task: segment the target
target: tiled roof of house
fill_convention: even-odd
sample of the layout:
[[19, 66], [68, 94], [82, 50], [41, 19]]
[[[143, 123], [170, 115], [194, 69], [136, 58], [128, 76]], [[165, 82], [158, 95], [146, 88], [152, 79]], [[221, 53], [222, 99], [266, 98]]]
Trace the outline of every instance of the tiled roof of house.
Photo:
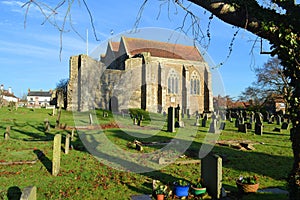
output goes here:
[[14, 94], [9, 92], [10, 91], [4, 90], [3, 89], [2, 95], [4, 96], [17, 98]]
[[138, 38], [134, 38], [122, 37], [125, 44], [126, 50], [128, 54], [132, 55], [132, 56], [142, 52], [150, 52], [151, 56], [158, 57], [177, 59], [181, 59], [195, 61], [203, 61], [203, 58], [198, 50], [195, 46], [190, 46], [179, 44], [171, 44], [171, 43], [148, 40]]
[[52, 93], [49, 91], [29, 91], [27, 96], [34, 96], [47, 97], [51, 97]]

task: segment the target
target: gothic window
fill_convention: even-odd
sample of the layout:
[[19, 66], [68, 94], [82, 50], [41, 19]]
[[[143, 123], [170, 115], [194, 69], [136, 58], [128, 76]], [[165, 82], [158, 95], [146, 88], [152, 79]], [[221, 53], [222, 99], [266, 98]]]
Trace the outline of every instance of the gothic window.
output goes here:
[[195, 71], [191, 74], [190, 85], [190, 94], [195, 95], [199, 95], [200, 93], [200, 78], [199, 74]]
[[179, 77], [175, 70], [173, 69], [169, 72], [168, 79], [168, 93], [171, 94], [178, 94], [179, 92]]

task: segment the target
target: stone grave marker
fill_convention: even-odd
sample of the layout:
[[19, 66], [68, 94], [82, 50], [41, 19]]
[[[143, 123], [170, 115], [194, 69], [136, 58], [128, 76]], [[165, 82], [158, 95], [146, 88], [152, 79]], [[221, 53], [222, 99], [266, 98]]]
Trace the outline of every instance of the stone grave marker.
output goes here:
[[276, 117], [276, 123], [277, 125], [281, 125], [281, 116], [280, 115], [276, 115], [275, 119]]
[[283, 122], [281, 126], [281, 129], [286, 130], [289, 128], [289, 124], [287, 122]]
[[68, 133], [65, 139], [65, 154], [68, 154], [69, 153], [70, 145], [70, 141], [71, 135], [69, 134]]
[[175, 132], [175, 116], [174, 107], [169, 107], [168, 110], [168, 132]]
[[226, 123], [225, 122], [221, 122], [220, 124], [220, 128], [218, 129], [222, 130], [225, 130], [225, 127]]
[[213, 198], [211, 199], [219, 199], [223, 196], [221, 196], [222, 190], [222, 159], [220, 156], [213, 154], [209, 154], [201, 160], [201, 179], [203, 179], [203, 184], [207, 189], [208, 194]]
[[263, 135], [263, 125], [259, 123], [255, 123], [255, 134], [258, 135]]
[[45, 132], [50, 132], [50, 123], [47, 117], [44, 121], [44, 128]]
[[89, 124], [92, 125], [93, 123], [93, 118], [91, 112], [89, 115]]
[[75, 129], [74, 127], [72, 130], [71, 137], [71, 141], [74, 141]]
[[194, 124], [194, 126], [199, 126], [200, 125], [199, 122], [199, 116], [196, 116], [196, 120]]
[[53, 148], [53, 152], [52, 169], [52, 174], [53, 176], [57, 176], [60, 170], [60, 166], [61, 152], [61, 134], [56, 134], [54, 138]]
[[20, 199], [21, 200], [34, 200], [38, 199], [35, 197], [37, 196], [36, 194], [37, 190], [36, 186], [28, 186], [30, 187], [25, 187], [22, 192]]
[[238, 131], [238, 132], [247, 133], [247, 125], [245, 124], [239, 124]]
[[216, 119], [212, 119], [212, 121], [210, 125], [209, 131], [207, 132], [212, 133], [217, 133], [218, 132], [217, 127], [217, 120]]
[[11, 128], [12, 127], [8, 126], [7, 125], [6, 130], [4, 134], [4, 138], [5, 140], [9, 140], [10, 138], [10, 132]]
[[248, 122], [246, 123], [244, 124], [246, 124], [246, 128], [250, 130], [252, 129], [252, 123]]

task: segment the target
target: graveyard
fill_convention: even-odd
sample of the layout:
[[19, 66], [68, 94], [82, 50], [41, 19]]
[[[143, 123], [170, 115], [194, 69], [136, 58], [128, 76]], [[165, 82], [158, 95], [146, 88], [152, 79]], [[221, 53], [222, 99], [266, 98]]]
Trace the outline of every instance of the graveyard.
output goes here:
[[[169, 124], [171, 114], [150, 114], [144, 111], [137, 111], [133, 114], [125, 113], [112, 114], [110, 111], [96, 110], [93, 119], [89, 113], [84, 113], [75, 128], [74, 116], [72, 112], [62, 110], [60, 115], [58, 110], [21, 108], [1, 107], [0, 112], [0, 129], [2, 136], [0, 140], [0, 199], [19, 199], [26, 188], [30, 187], [36, 194], [36, 199], [132, 199], [140, 195], [150, 195], [153, 191], [153, 180], [157, 180], [171, 187], [172, 183], [179, 180], [184, 180], [193, 185], [200, 177], [208, 179], [212, 176], [210, 172], [205, 173], [202, 161], [199, 157], [199, 150], [204, 143], [214, 144], [210, 153], [221, 158], [220, 181], [227, 199], [288, 199], [286, 178], [291, 168], [293, 161], [288, 122], [271, 116], [266, 120], [257, 113], [248, 113], [247, 117], [240, 119], [243, 114], [225, 118], [215, 115], [193, 116], [180, 116], [180, 123]], [[171, 162], [158, 156], [152, 158], [153, 167], [163, 165], [161, 169], [142, 173], [134, 173], [129, 170], [118, 170], [101, 162], [86, 149], [79, 136], [88, 130], [96, 131], [101, 130], [112, 144], [123, 150], [137, 154], [150, 153], [162, 148], [174, 138], [177, 132], [182, 134], [181, 140], [190, 140], [191, 142], [182, 155], [174, 158], [170, 151]], [[259, 181], [259, 191], [255, 193], [242, 194], [237, 190], [236, 181], [240, 176], [257, 176]], [[207, 193], [201, 198], [206, 199], [212, 199], [212, 195]], [[187, 199], [201, 199], [190, 194]], [[141, 137], [135, 137], [126, 133], [133, 132]], [[275, 188], [283, 192], [268, 192]], [[180, 199], [175, 196], [171, 196], [167, 199]], [[116, 159], [126, 159], [115, 154]], [[256, 125], [250, 122], [256, 120]], [[152, 136], [146, 138], [147, 134]], [[175, 115], [174, 111], [169, 112]]]

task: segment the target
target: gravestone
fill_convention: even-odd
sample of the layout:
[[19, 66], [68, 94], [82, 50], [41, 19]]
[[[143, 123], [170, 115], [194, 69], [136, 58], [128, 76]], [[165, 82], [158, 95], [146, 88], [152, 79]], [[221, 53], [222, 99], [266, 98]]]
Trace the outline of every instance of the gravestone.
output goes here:
[[20, 199], [21, 200], [34, 200], [38, 199], [36, 197], [36, 193], [37, 189], [36, 186], [28, 186], [30, 187], [25, 187], [22, 192]]
[[56, 134], [54, 138], [53, 148], [53, 152], [52, 169], [52, 175], [57, 176], [60, 170], [60, 166], [61, 150], [61, 134]]
[[209, 194], [212, 198], [213, 199], [219, 199], [221, 198], [222, 186], [222, 159], [220, 156], [213, 154], [209, 154], [201, 160], [201, 179], [203, 179], [203, 186], [207, 188], [208, 195]]
[[71, 135], [71, 141], [74, 141], [75, 129], [73, 127]]
[[54, 107], [53, 106], [52, 112], [52, 116], [55, 116], [56, 112], [56, 108]]
[[210, 125], [209, 131], [207, 132], [212, 133], [217, 133], [218, 132], [217, 127], [217, 120], [216, 119], [212, 119], [212, 121]]
[[44, 128], [45, 132], [50, 132], [50, 123], [47, 117], [44, 121]]
[[89, 124], [92, 125], [93, 123], [93, 118], [91, 112], [89, 115]]
[[168, 110], [168, 132], [175, 132], [175, 116], [174, 107], [169, 107]]
[[238, 132], [247, 133], [247, 125], [245, 124], [239, 124], [238, 131]]
[[252, 129], [252, 123], [248, 122], [246, 123], [244, 124], [246, 124], [246, 128], [250, 130]]
[[70, 145], [70, 136], [71, 138], [70, 134], [67, 134], [66, 138], [65, 139], [65, 154], [68, 154], [69, 153]]
[[199, 126], [200, 125], [199, 122], [199, 116], [196, 116], [196, 120], [194, 124], [194, 126]]
[[60, 126], [60, 119], [62, 110], [60, 106], [59, 108], [58, 115], [56, 121], [56, 126], [54, 127], [59, 128]]
[[287, 122], [283, 122], [281, 126], [281, 129], [286, 130], [289, 128], [289, 124]]
[[203, 118], [201, 124], [202, 122], [202, 127], [206, 127], [207, 119], [208, 118]]
[[276, 123], [277, 125], [281, 125], [281, 116], [280, 115], [276, 115]]
[[235, 121], [235, 127], [238, 128], [240, 123], [239, 118], [238, 116]]
[[104, 118], [108, 117], [108, 113], [104, 111], [103, 112], [103, 116]]
[[258, 135], [263, 135], [263, 125], [259, 123], [255, 123], [255, 134]]
[[225, 122], [221, 122], [220, 124], [220, 128], [219, 129], [221, 130], [225, 130], [225, 124], [226, 126]]
[[4, 138], [5, 140], [9, 140], [10, 138], [10, 132], [11, 128], [12, 127], [8, 126], [7, 125], [6, 130], [4, 134]]
[[254, 118], [254, 114], [255, 115], [253, 111], [251, 111], [249, 121], [251, 124], [255, 122]]

